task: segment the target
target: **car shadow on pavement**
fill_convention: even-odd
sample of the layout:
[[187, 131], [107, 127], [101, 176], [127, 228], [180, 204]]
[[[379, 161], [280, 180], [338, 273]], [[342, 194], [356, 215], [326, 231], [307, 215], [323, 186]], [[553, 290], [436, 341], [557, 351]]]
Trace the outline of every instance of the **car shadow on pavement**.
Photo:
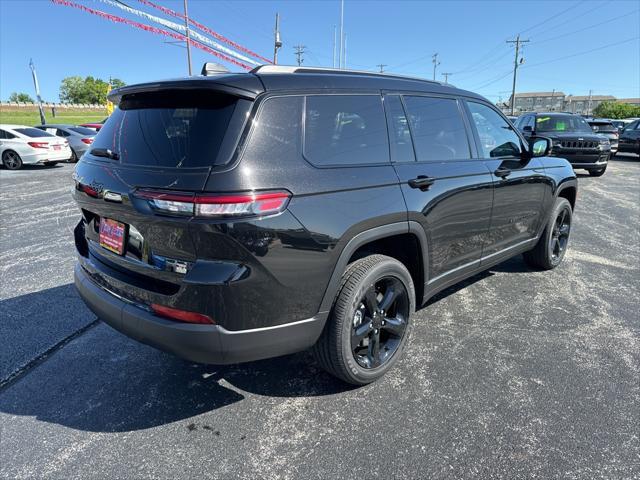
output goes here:
[[[40, 421], [62, 425], [74, 429], [95, 432], [120, 432], [140, 430], [186, 420], [239, 402], [250, 396], [291, 397], [330, 395], [353, 389], [319, 369], [308, 352], [238, 365], [216, 366], [190, 363], [130, 339], [100, 322], [80, 335], [71, 335], [71, 339], [49, 353], [0, 390], [0, 413], [13, 416], [34, 417]], [[72, 284], [30, 294], [3, 302], [4, 310], [32, 302], [36, 294], [41, 308], [31, 312], [33, 324], [51, 324], [78, 307]], [[28, 343], [28, 339], [13, 335], [10, 341]], [[41, 306], [47, 304], [58, 304], [55, 312]], [[91, 324], [95, 317], [86, 311], [87, 323]]]

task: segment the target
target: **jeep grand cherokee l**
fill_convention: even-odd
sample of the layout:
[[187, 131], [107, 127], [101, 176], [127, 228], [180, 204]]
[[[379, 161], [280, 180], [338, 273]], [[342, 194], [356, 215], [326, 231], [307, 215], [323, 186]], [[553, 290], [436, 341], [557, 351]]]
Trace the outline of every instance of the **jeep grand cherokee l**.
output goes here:
[[368, 73], [264, 65], [243, 74], [225, 74], [127, 86], [109, 94], [118, 107], [95, 138], [92, 148], [76, 166], [74, 196], [83, 214], [74, 234], [79, 257], [74, 282], [87, 305], [106, 323], [135, 339], [197, 362], [227, 364], [288, 354], [312, 347], [320, 366], [347, 382], [363, 385], [380, 377], [395, 364], [408, 339], [414, 311], [440, 290], [518, 254], [540, 269], [556, 268], [566, 252], [577, 188], [575, 175], [567, 160], [546, 156], [551, 144], [545, 137], [525, 140], [493, 105], [481, 96], [435, 82]]
[[586, 169], [591, 176], [600, 176], [605, 173], [611, 152], [611, 146], [609, 141], [605, 136], [594, 133], [587, 120], [578, 115], [562, 113], [527, 113], [519, 117], [515, 125], [523, 134], [526, 138], [539, 135], [552, 139], [553, 145], [551, 155], [566, 158], [574, 168]]

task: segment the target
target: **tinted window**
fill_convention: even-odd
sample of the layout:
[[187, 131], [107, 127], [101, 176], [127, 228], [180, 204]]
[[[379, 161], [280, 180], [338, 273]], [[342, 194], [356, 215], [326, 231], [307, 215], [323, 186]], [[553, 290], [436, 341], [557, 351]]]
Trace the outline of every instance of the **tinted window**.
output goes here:
[[612, 123], [608, 122], [589, 122], [595, 132], [606, 133], [610, 133], [617, 132], [617, 129]]
[[393, 162], [406, 162], [415, 161], [415, 159], [411, 137], [407, 119], [399, 96], [385, 96], [384, 102], [388, 125], [389, 136], [390, 142], [391, 158]]
[[11, 133], [4, 130], [0, 130], [0, 139], [10, 139], [15, 138], [15, 135]]
[[520, 137], [516, 134], [505, 120], [493, 109], [485, 105], [473, 102], [468, 102], [473, 121], [476, 126], [480, 141], [480, 145], [484, 158], [489, 158], [511, 156], [520, 156], [521, 152], [521, 148]]
[[452, 99], [429, 97], [420, 97], [406, 96], [404, 100], [412, 131], [416, 154], [418, 161], [467, 159], [471, 157], [464, 123], [456, 100]]
[[85, 135], [92, 136], [96, 134], [95, 130], [79, 126], [81, 127], [70, 127], [69, 130], [70, 130], [81, 135]]
[[300, 146], [301, 141], [302, 106], [304, 98], [300, 96], [291, 96], [289, 97], [275, 97], [267, 99], [262, 105], [244, 155], [262, 161], [269, 161], [277, 159], [284, 160], [291, 158], [299, 158], [301, 150]]
[[[188, 91], [167, 91], [129, 95], [124, 97], [119, 106], [108, 119], [94, 139], [92, 148], [107, 148], [119, 154], [121, 163], [127, 164], [179, 168], [201, 167], [215, 165], [229, 158], [217, 158], [238, 101], [236, 97], [205, 90], [201, 91], [190, 90]], [[233, 131], [228, 134], [238, 136], [240, 131]]]
[[15, 131], [19, 133], [33, 138], [42, 137], [51, 137], [56, 136], [36, 128], [26, 127], [28, 128], [16, 128]]
[[565, 131], [570, 132], [580, 132], [589, 133], [593, 131], [585, 119], [576, 115], [541, 115], [536, 117], [536, 126], [535, 130], [538, 132], [561, 132]]
[[306, 96], [304, 146], [305, 157], [315, 165], [347, 165], [377, 163], [385, 163], [389, 161], [389, 154], [386, 124], [380, 95], [323, 95], [323, 96]]

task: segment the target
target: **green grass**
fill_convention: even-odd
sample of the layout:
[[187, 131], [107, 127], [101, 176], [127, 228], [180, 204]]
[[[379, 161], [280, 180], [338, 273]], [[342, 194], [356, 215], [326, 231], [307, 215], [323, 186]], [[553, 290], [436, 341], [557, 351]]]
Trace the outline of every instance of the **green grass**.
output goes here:
[[[47, 123], [74, 124], [79, 124], [100, 121], [106, 117], [106, 109], [97, 109], [57, 109], [57, 116], [54, 118], [51, 113], [51, 108], [45, 109], [45, 116]], [[7, 124], [15, 124], [32, 126], [41, 124], [37, 108], [33, 109], [22, 108], [18, 110], [17, 108], [3, 108], [0, 111], [0, 123]]]

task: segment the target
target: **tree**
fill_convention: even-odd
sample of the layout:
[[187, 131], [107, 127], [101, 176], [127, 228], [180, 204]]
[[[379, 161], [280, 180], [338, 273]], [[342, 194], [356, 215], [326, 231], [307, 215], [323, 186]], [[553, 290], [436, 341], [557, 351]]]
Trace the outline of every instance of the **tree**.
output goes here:
[[[96, 104], [106, 105], [106, 96], [108, 89], [108, 83], [101, 79], [90, 76], [83, 78], [79, 76], [65, 77], [61, 82], [60, 91], [60, 100], [64, 103], [73, 103]], [[111, 84], [114, 89], [126, 85], [122, 80], [116, 78], [111, 80]]]
[[596, 107], [593, 111], [593, 115], [597, 117], [616, 119], [621, 119], [640, 116], [640, 106], [617, 102], [603, 102]]
[[28, 94], [23, 92], [12, 92], [9, 98], [9, 102], [11, 102], [18, 103], [16, 102], [25, 103], [34, 103], [34, 101], [32, 97]]

